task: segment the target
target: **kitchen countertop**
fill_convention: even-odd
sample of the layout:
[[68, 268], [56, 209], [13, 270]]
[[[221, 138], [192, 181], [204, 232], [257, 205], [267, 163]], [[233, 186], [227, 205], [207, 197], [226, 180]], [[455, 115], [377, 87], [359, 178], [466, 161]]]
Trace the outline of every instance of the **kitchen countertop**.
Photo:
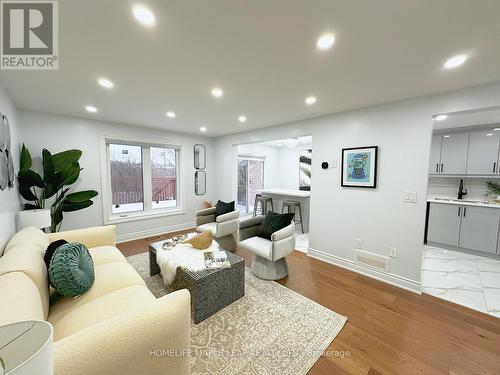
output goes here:
[[270, 194], [288, 196], [303, 198], [309, 198], [310, 196], [310, 191], [304, 191], [296, 189], [271, 188], [267, 188], [269, 189], [263, 189], [262, 188], [261, 193], [266, 194]]
[[472, 200], [474, 199], [469, 200], [465, 199], [463, 200], [459, 200], [455, 198], [445, 198], [437, 197], [435, 198], [428, 198], [426, 202], [432, 203], [449, 204], [454, 205], [471, 206], [476, 207], [495, 208], [500, 209], [500, 203], [491, 202], [491, 203], [485, 200]]

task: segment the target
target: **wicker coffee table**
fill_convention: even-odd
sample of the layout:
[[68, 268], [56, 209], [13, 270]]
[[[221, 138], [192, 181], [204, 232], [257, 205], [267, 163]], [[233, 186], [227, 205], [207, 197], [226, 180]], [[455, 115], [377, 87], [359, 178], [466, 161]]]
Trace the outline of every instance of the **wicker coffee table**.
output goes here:
[[[230, 268], [212, 269], [195, 272], [184, 269], [180, 266], [177, 270], [176, 276], [171, 286], [173, 290], [188, 289], [191, 295], [191, 312], [193, 320], [196, 324], [206, 319], [218, 311], [240, 298], [244, 295], [245, 279], [245, 266], [244, 259], [232, 253], [226, 251], [227, 256], [231, 266]], [[156, 251], [161, 248], [165, 241], [160, 241], [149, 245], [150, 276], [160, 273], [160, 269], [156, 261]]]

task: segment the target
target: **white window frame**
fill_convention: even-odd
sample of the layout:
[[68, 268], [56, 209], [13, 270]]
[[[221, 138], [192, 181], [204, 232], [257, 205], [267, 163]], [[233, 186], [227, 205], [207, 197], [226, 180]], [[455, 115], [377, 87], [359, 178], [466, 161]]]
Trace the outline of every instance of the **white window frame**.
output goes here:
[[[103, 196], [103, 220], [105, 225], [142, 220], [160, 217], [185, 214], [184, 205], [184, 182], [183, 177], [184, 157], [182, 145], [167, 140], [162, 142], [144, 139], [130, 138], [119, 136], [101, 136], [101, 180]], [[144, 209], [140, 211], [121, 213], [116, 214], [112, 212], [112, 201], [110, 159], [109, 144], [118, 144], [136, 146], [142, 146], [142, 152], [143, 175], [144, 203]], [[176, 191], [176, 207], [157, 209], [152, 209], [152, 185], [151, 162], [151, 147], [168, 148], [176, 149], [176, 182], [177, 186]]]

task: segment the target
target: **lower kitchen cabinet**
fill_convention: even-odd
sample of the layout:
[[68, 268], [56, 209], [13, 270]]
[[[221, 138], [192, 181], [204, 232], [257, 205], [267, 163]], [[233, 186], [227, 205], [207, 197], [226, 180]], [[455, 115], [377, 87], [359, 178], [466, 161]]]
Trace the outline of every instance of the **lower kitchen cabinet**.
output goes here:
[[470, 249], [492, 253], [496, 253], [500, 219], [500, 213], [499, 209], [468, 206], [463, 206], [462, 211], [462, 218], [459, 242], [459, 246]]
[[435, 203], [431, 203], [430, 206], [427, 239], [431, 242], [491, 253], [497, 253], [498, 240], [500, 225], [500, 209], [496, 208], [491, 208]]
[[459, 237], [461, 217], [461, 206], [448, 204], [432, 203], [430, 207], [428, 229], [428, 233], [427, 237], [428, 241], [454, 246], [458, 246], [459, 241]]

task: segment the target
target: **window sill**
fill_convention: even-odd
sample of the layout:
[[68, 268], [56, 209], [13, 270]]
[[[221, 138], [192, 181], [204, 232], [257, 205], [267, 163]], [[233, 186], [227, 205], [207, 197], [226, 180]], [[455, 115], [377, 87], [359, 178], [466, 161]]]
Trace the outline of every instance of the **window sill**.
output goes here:
[[124, 216], [116, 215], [104, 219], [104, 225], [114, 224], [137, 221], [145, 220], [163, 217], [181, 215], [186, 214], [185, 210], [181, 208], [165, 211], [141, 213], [137, 213], [121, 214]]

